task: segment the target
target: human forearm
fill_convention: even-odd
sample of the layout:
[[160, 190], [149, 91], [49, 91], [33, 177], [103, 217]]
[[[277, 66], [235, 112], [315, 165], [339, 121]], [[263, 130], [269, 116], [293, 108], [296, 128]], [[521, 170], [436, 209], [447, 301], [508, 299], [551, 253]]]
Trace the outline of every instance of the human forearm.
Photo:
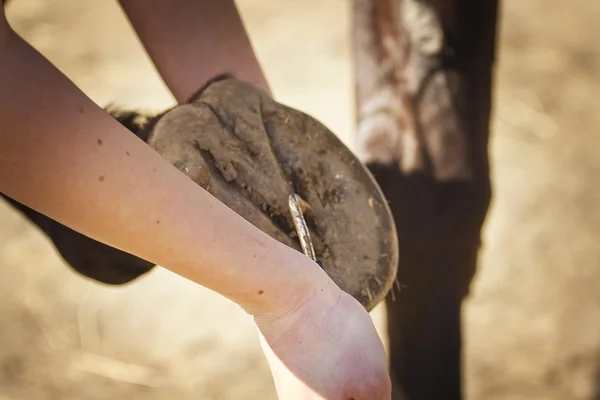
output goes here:
[[247, 81], [269, 92], [268, 86], [234, 3], [232, 0], [160, 0], [152, 2], [151, 6], [146, 0], [119, 0], [122, 6], [163, 79], [179, 102], [186, 102], [193, 93], [211, 78], [222, 73], [233, 73], [238, 79]]
[[[384, 350], [366, 310], [353, 298], [338, 288], [318, 266], [299, 253], [274, 240], [245, 221], [169, 164], [148, 146], [107, 115], [29, 46], [11, 32], [4, 44], [0, 41], [0, 191], [84, 234], [160, 265], [229, 297], [253, 314], [281, 399], [353, 398], [359, 400], [390, 399], [390, 388], [386, 370]], [[194, 91], [195, 84], [188, 81], [178, 93], [180, 100], [185, 100], [184, 90]], [[0, 18], [0, 40], [4, 31]]]
[[299, 296], [313, 278], [321, 279], [324, 274], [302, 255], [275, 241], [248, 223], [166, 162], [147, 145], [123, 128], [92, 102], [44, 59], [13, 33], [1, 51], [0, 76], [0, 190], [18, 200], [72, 228], [98, 240], [168, 268], [232, 299], [251, 312], [262, 310], [286, 295], [291, 302], [296, 292]]

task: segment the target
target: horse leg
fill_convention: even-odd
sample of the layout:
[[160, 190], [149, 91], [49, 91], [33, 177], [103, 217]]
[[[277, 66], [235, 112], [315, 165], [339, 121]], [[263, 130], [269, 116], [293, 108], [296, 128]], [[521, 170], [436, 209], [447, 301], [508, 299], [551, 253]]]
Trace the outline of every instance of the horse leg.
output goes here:
[[396, 287], [387, 299], [391, 375], [410, 400], [440, 399], [449, 400], [461, 399], [461, 308], [475, 271], [482, 227], [486, 217], [491, 196], [487, 147], [491, 106], [492, 76], [495, 52], [498, 0], [354, 0], [354, 43], [356, 79], [358, 154], [374, 174], [389, 201], [396, 222], [400, 247], [400, 259]]

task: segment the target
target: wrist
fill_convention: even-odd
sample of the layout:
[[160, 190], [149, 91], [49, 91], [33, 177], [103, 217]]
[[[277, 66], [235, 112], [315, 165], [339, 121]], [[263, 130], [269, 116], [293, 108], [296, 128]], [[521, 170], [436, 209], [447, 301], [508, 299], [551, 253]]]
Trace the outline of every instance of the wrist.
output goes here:
[[337, 292], [340, 290], [319, 265], [297, 251], [288, 248], [290, 252], [285, 259], [285, 265], [280, 265], [282, 271], [286, 274], [285, 279], [275, 283], [269, 288], [264, 290], [263, 294], [259, 298], [241, 305], [250, 315], [263, 320], [274, 320], [283, 318], [301, 307], [306, 302], [315, 296], [337, 296]]

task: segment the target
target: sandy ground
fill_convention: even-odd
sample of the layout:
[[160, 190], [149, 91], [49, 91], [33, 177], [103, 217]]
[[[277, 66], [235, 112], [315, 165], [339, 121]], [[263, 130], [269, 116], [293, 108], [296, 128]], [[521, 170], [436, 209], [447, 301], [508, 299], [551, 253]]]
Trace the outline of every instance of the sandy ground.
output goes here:
[[[466, 313], [466, 389], [469, 399], [545, 400], [600, 399], [600, 205], [600, 137], [600, 116], [595, 95], [600, 92], [600, 47], [596, 40], [600, 3], [595, 0], [557, 0], [553, 2], [510, 0], [503, 7], [492, 151], [495, 197], [485, 231], [485, 247]], [[160, 268], [127, 288], [109, 288], [88, 281], [67, 269], [44, 237], [6, 204], [0, 204], [0, 400], [175, 399], [275, 399], [274, 389], [251, 320], [235, 305]], [[352, 147], [354, 126], [350, 40], [350, 2], [346, 0], [239, 0], [240, 9], [277, 99], [316, 116]], [[64, 72], [96, 102], [158, 110], [174, 104], [113, 0], [20, 0], [9, 6], [8, 15], [15, 29]], [[382, 328], [382, 307], [373, 312], [377, 325]]]

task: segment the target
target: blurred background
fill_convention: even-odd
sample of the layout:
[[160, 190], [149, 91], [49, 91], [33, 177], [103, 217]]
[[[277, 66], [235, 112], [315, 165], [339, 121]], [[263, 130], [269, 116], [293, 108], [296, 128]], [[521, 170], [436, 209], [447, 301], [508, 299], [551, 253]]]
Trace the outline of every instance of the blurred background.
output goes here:
[[[493, 167], [494, 200], [484, 231], [484, 244], [479, 269], [465, 313], [465, 381], [469, 400], [600, 399], [600, 100], [600, 45], [597, 40], [600, 9], [598, 0], [506, 0], [502, 8], [491, 148]], [[275, 399], [274, 388], [251, 320], [233, 303], [159, 268], [135, 283], [122, 288], [105, 287], [80, 277], [66, 267], [43, 235], [5, 204], [0, 202], [0, 400], [177, 399]], [[350, 34], [351, 2], [347, 0], [238, 0], [238, 6], [277, 100], [316, 116], [352, 147], [354, 143], [353, 83]], [[8, 7], [7, 14], [14, 28], [101, 106], [114, 105], [156, 111], [174, 104], [114, 0], [18, 0]], [[372, 314], [380, 331], [384, 332], [384, 309], [380, 307]]]

